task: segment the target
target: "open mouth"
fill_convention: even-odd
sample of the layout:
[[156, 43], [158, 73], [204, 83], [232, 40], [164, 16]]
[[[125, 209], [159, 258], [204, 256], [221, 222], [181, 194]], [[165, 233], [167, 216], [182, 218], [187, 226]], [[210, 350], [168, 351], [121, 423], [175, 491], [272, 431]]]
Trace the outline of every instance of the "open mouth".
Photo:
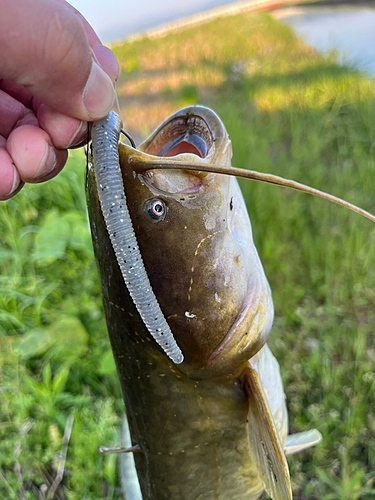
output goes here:
[[[193, 144], [198, 142], [197, 139], [202, 140], [197, 136], [189, 136], [188, 141], [184, 140], [180, 142], [168, 149], [165, 154], [160, 154], [159, 156], [169, 157], [176, 156], [176, 155], [189, 153], [190, 154], [194, 154], [201, 157], [201, 158], [205, 156], [203, 152], [205, 147], [198, 148]], [[191, 141], [193, 142], [189, 142], [189, 138]], [[206, 146], [205, 144], [204, 142], [204, 146]], [[201, 144], [198, 145], [201, 146]]]
[[206, 158], [214, 142], [210, 128], [202, 118], [192, 115], [184, 117], [177, 117], [166, 124], [153, 138], [145, 150], [146, 153], [160, 157], [169, 157], [181, 154], [193, 154], [201, 158]]
[[199, 190], [202, 185], [202, 178], [207, 176], [207, 174], [198, 174], [200, 161], [208, 156], [214, 143], [212, 131], [205, 121], [199, 116], [186, 114], [186, 116], [174, 118], [168, 122], [154, 135], [149, 143], [145, 147], [144, 152], [151, 155], [159, 157], [174, 157], [178, 155], [189, 155], [189, 160], [197, 163], [197, 173], [180, 170], [171, 170], [167, 171], [159, 170], [149, 171], [152, 179], [152, 184], [161, 191], [178, 194], [193, 193]]

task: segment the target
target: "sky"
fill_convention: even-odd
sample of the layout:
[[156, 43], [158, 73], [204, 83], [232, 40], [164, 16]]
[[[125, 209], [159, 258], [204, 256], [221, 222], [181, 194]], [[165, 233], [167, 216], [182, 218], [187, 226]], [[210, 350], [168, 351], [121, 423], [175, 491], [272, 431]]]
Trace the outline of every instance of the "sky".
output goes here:
[[176, 0], [71, 0], [70, 3], [81, 12], [90, 23], [104, 43], [123, 38], [131, 34], [153, 28], [166, 23], [226, 4], [235, 3], [235, 0], [190, 0], [183, 2]]

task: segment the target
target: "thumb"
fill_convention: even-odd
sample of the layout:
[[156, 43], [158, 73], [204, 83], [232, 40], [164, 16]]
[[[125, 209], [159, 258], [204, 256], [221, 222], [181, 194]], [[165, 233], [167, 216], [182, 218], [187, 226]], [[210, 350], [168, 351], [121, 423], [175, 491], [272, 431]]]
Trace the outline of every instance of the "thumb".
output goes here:
[[33, 97], [62, 113], [86, 121], [104, 117], [112, 107], [115, 97], [114, 89], [110, 78], [99, 65], [91, 49], [81, 21], [64, 3], [48, 0], [19, 0], [15, 2], [0, 0], [0, 79], [10, 80], [24, 86]]

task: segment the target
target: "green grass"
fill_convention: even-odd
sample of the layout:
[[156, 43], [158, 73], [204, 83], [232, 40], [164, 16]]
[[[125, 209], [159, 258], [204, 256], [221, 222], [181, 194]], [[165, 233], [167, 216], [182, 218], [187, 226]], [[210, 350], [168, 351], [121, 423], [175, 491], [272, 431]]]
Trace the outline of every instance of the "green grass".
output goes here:
[[[102, 459], [95, 446], [117, 443], [122, 403], [105, 328], [98, 283], [85, 214], [83, 158], [75, 154], [59, 178], [39, 186], [27, 186], [13, 199], [0, 206], [0, 497], [36, 499], [41, 486], [53, 482], [68, 416], [75, 416], [68, 449], [65, 476], [55, 498], [64, 499], [120, 499], [115, 459]], [[184, 105], [198, 103], [214, 108], [225, 124], [234, 145], [233, 165], [275, 173], [334, 193], [374, 213], [375, 141], [375, 83], [350, 68], [337, 67], [334, 56], [323, 58], [297, 40], [291, 31], [265, 14], [248, 14], [222, 19], [155, 40], [143, 39], [114, 48], [122, 67], [118, 87], [125, 126], [137, 139], [144, 138], [161, 120]], [[255, 241], [273, 291], [276, 315], [270, 346], [279, 360], [285, 384], [292, 432], [316, 427], [323, 433], [323, 442], [313, 450], [289, 459], [295, 499], [374, 499], [375, 475], [375, 250], [375, 227], [372, 223], [327, 202], [281, 188], [242, 181], [243, 189], [253, 226]]]
[[56, 179], [43, 186], [28, 186], [16, 198], [1, 204], [0, 231], [0, 389], [1, 395], [0, 418], [0, 497], [6, 499], [26, 498], [39, 500], [39, 491], [43, 484], [51, 485], [56, 476], [63, 436], [68, 416], [75, 417], [68, 449], [65, 486], [59, 488], [55, 498], [77, 499], [90, 498], [119, 498], [113, 491], [117, 482], [112, 458], [104, 460], [96, 449], [98, 444], [109, 445], [118, 442], [118, 428], [122, 402], [106, 332], [101, 305], [99, 287], [85, 212], [84, 181], [84, 161], [82, 156], [74, 155], [65, 171]]

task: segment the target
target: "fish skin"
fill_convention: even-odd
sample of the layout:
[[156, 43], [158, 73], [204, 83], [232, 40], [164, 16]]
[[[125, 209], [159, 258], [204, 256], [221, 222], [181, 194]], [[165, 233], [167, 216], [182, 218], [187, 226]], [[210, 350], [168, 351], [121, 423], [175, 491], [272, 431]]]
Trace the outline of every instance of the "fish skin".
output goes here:
[[[244, 201], [236, 179], [227, 175], [179, 173], [188, 183], [197, 186], [195, 191], [183, 192], [167, 192], [161, 188], [173, 191], [173, 185], [167, 184], [164, 179], [176, 178], [176, 172], [155, 170], [136, 174], [137, 155], [147, 160], [146, 152], [154, 152], [160, 147], [158, 137], [168, 142], [168, 123], [172, 123], [172, 132], [181, 126], [181, 120], [190, 121], [202, 132], [203, 124], [197, 125], [197, 116], [202, 117], [213, 140], [209, 154], [202, 160], [191, 154], [180, 154], [177, 159], [196, 161], [198, 168], [199, 161], [229, 166], [232, 154], [230, 141], [223, 125], [217, 116], [206, 108], [196, 106], [176, 113], [167, 124], [163, 124], [139, 147], [140, 153], [132, 152], [131, 148], [120, 145], [119, 149], [128, 207], [132, 218], [139, 245], [152, 286], [177, 342], [184, 354], [185, 361], [181, 369], [195, 378], [218, 376], [237, 369], [260, 349], [267, 339], [273, 321], [273, 307], [270, 289], [253, 242], [251, 227]], [[164, 221], [156, 223], [145, 217], [145, 202], [153, 198], [164, 200], [168, 207], [168, 213]]]
[[[151, 283], [177, 341], [185, 356], [185, 362], [177, 367], [169, 360], [149, 335], [125, 287], [106, 229], [99, 205], [93, 172], [88, 173], [87, 199], [95, 255], [101, 278], [103, 302], [112, 347], [123, 392], [133, 444], [139, 444], [143, 451], [134, 455], [143, 499], [194, 500], [257, 500], [263, 490], [263, 482], [252, 460], [247, 425], [248, 402], [242, 380], [247, 360], [258, 352], [261, 359], [273, 359], [273, 373], [269, 374], [269, 363], [260, 363], [261, 378], [267, 397], [272, 397], [276, 380], [278, 406], [270, 404], [282, 447], [285, 441], [287, 424], [285, 402], [277, 363], [265, 343], [270, 330], [273, 316], [271, 294], [252, 240], [250, 222], [235, 178], [214, 174], [197, 175], [195, 179], [164, 179], [165, 173], [142, 174], [137, 172], [134, 161], [129, 162], [129, 148], [120, 145], [120, 159], [129, 209]], [[206, 162], [229, 164], [231, 153], [229, 140], [219, 119], [205, 108], [196, 107], [180, 111], [180, 117], [203, 116], [215, 133], [215, 151]], [[145, 202], [153, 198], [163, 199], [168, 205], [167, 217], [163, 222], [153, 223], [145, 216]], [[188, 185], [190, 192], [182, 193], [161, 192], [160, 187], [181, 188], [180, 181]], [[139, 149], [149, 150], [157, 132]], [[190, 155], [180, 155], [181, 160], [192, 160]]]

